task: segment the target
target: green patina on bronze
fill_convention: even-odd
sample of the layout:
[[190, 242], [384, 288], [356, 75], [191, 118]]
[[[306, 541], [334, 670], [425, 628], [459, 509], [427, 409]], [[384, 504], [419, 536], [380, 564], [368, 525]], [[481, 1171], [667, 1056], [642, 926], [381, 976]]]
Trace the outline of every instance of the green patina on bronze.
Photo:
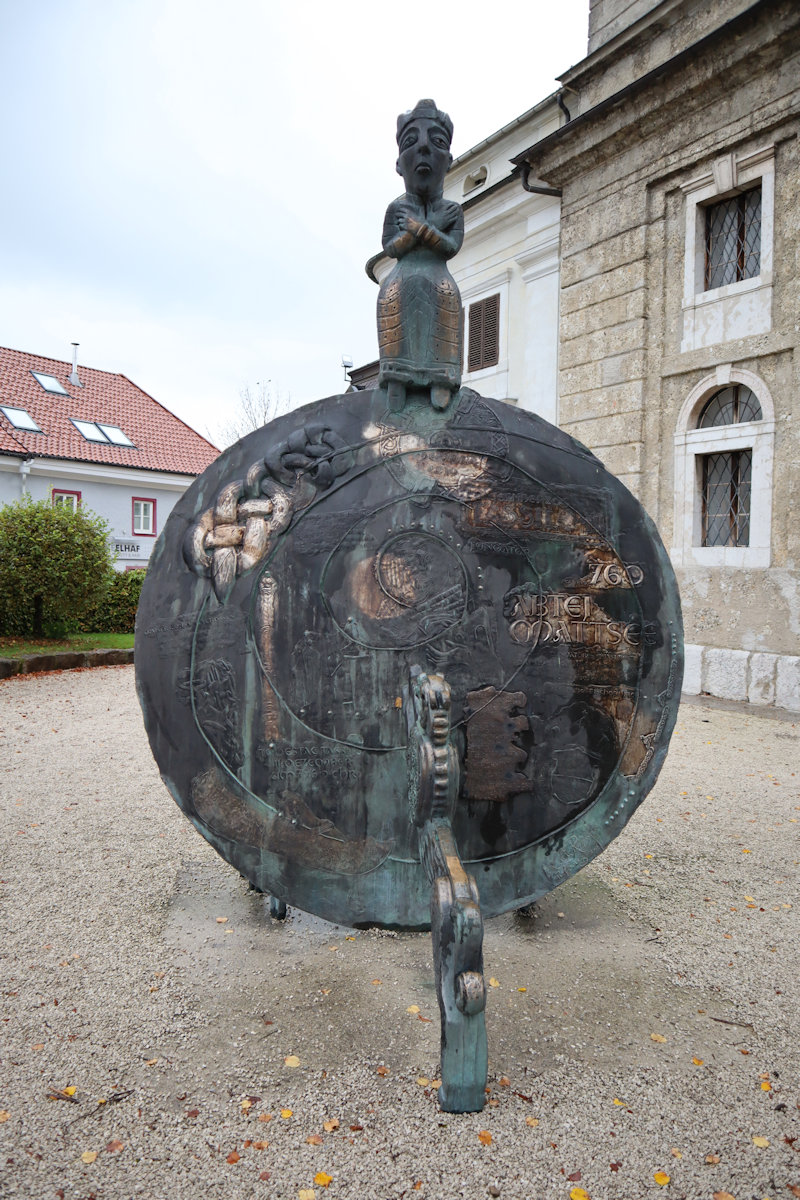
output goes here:
[[[222, 454], [177, 503], [153, 554], [136, 621], [137, 684], [153, 752], [175, 801], [212, 845], [272, 901], [276, 915], [287, 902], [335, 922], [432, 930], [442, 1025], [442, 1106], [460, 1112], [482, 1107], [486, 1075], [482, 919], [530, 903], [588, 864], [619, 833], [656, 780], [676, 717], [683, 669], [680, 606], [672, 568], [654, 526], [638, 502], [585, 447], [534, 415], [446, 381], [452, 349], [427, 359], [425, 327], [409, 332], [403, 356], [381, 355], [385, 387], [328, 398], [279, 418]], [[446, 254], [417, 252], [410, 242], [393, 275], [401, 294], [419, 278], [436, 293]], [[423, 102], [400, 126], [401, 163], [412, 195], [404, 133], [448, 129], [432, 102]], [[392, 374], [405, 353], [419, 355], [419, 374]], [[408, 220], [400, 235], [431, 241]], [[441, 191], [414, 185], [429, 205]], [[445, 145], [433, 147], [442, 163], [450, 158]]]

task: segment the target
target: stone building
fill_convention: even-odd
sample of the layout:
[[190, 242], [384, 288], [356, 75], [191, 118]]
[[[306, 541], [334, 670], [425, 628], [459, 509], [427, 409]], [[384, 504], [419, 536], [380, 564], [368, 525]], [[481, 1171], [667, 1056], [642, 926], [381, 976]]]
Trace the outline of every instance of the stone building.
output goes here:
[[657, 523], [676, 568], [683, 598], [687, 653], [685, 690], [800, 709], [800, 528], [800, 424], [798, 420], [800, 309], [800, 6], [793, 0], [591, 0], [588, 56], [561, 77], [572, 118], [513, 157], [515, 165], [561, 193], [557, 423], [592, 449], [638, 496]]

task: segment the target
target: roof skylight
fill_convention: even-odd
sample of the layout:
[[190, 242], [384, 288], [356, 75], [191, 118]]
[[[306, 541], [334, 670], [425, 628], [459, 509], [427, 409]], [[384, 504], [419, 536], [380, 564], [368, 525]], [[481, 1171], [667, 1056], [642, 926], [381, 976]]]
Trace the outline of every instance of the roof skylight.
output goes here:
[[42, 432], [40, 427], [25, 409], [8, 406], [0, 406], [0, 408], [13, 427], [22, 430]]
[[98, 422], [97, 426], [113, 444], [121, 446], [134, 446], [134, 444], [128, 437], [119, 427]]
[[55, 376], [41, 372], [31, 371], [31, 373], [44, 390], [53, 393], [66, 396], [68, 393], [61, 383]]
[[122, 447], [134, 447], [135, 445], [119, 427], [98, 422], [92, 422], [73, 418], [69, 419], [87, 441], [99, 443], [108, 443]]

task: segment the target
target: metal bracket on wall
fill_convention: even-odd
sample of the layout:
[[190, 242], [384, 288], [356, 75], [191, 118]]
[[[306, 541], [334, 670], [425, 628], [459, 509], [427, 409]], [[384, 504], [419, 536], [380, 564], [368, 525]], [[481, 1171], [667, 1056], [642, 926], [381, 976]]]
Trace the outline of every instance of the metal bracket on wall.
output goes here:
[[456, 1112], [480, 1111], [484, 1107], [488, 1065], [485, 1020], [486, 989], [483, 974], [483, 924], [477, 885], [462, 864], [450, 821], [459, 792], [460, 766], [457, 751], [450, 739], [450, 688], [442, 676], [423, 674], [419, 667], [412, 667], [404, 695], [408, 729], [408, 766], [410, 818], [418, 830], [420, 856], [432, 887], [431, 926], [436, 982], [441, 1018], [441, 1083], [439, 1099], [442, 1110]]

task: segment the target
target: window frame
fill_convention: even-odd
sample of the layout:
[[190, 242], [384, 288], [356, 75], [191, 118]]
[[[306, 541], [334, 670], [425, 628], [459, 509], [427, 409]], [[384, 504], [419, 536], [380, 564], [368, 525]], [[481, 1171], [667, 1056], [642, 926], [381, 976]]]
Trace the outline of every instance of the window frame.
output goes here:
[[52, 507], [57, 507], [56, 497], [72, 497], [76, 500], [72, 511], [76, 512], [80, 509], [82, 500], [82, 495], [81, 491], [58, 488], [51, 488], [51, 501]]
[[[699, 382], [687, 396], [679, 416], [674, 437], [674, 477], [675, 483], [672, 560], [676, 566], [727, 566], [761, 568], [770, 567], [775, 420], [774, 406], [768, 387], [761, 378], [750, 371], [725, 364]], [[752, 451], [749, 534], [749, 546], [703, 546], [702, 490], [703, 486], [703, 459], [712, 454], [729, 453], [741, 450]], [[702, 410], [713, 394], [730, 384], [746, 385], [761, 404], [762, 417], [758, 420], [701, 428], [696, 427]]]
[[[51, 395], [56, 395], [69, 397], [69, 393], [61, 382], [56, 376], [49, 372], [34, 371], [31, 367], [30, 372], [43, 391]], [[44, 379], [52, 380], [56, 386], [49, 386], [41, 381]]]
[[[155, 498], [134, 496], [132, 499], [132, 519], [131, 524], [132, 536], [139, 537], [157, 537], [157, 532], [156, 517], [157, 503]], [[152, 507], [152, 530], [148, 532], [136, 528], [136, 503], [150, 504]]]
[[[43, 431], [34, 418], [27, 409], [16, 405], [0, 405], [0, 410], [10, 425], [15, 431], [23, 433], [43, 433]], [[31, 425], [17, 424], [10, 413], [19, 413], [24, 414], [31, 423]]]
[[[508, 266], [489, 278], [473, 283], [459, 283], [464, 319], [463, 376], [470, 383], [492, 380], [491, 389], [484, 394], [504, 397], [508, 395], [508, 374], [509, 370], [508, 351], [509, 287], [512, 274], [512, 267]], [[471, 305], [489, 298], [495, 294], [499, 294], [498, 329], [498, 361], [495, 365], [469, 371], [469, 335], [468, 312]]]
[[[736, 243], [737, 247], [736, 262], [736, 278], [727, 285], [721, 284], [716, 286], [730, 286], [730, 283], [740, 283], [748, 279], [760, 276], [761, 270], [761, 238], [763, 191], [760, 180], [756, 184], [739, 190], [731, 196], [724, 199], [715, 199], [704, 206], [704, 291], [716, 290], [709, 281], [714, 271], [718, 269], [713, 260], [709, 225], [713, 223], [713, 211], [724, 205], [729, 205], [732, 200], [736, 200], [737, 217]], [[746, 251], [747, 231], [747, 209], [746, 198], [756, 191], [758, 192], [758, 271], [747, 272], [747, 255]]]
[[[681, 186], [684, 197], [684, 273], [682, 306], [683, 314], [680, 352], [685, 353], [745, 337], [769, 332], [772, 327], [773, 263], [775, 175], [775, 145], [771, 144], [746, 153], [729, 153], [714, 160], [706, 171]], [[750, 190], [760, 184], [761, 191], [760, 274], [706, 290], [706, 211], [714, 204]], [[746, 307], [741, 304], [742, 296], [753, 294]]]
[[[474, 375], [483, 370], [496, 369], [500, 359], [501, 297], [499, 291], [469, 303], [467, 310], [467, 325], [465, 341], [465, 373]], [[480, 319], [477, 339], [479, 343], [478, 365], [470, 366], [472, 355], [473, 314]], [[494, 309], [494, 340], [489, 352], [487, 352], [487, 318], [490, 303]]]

